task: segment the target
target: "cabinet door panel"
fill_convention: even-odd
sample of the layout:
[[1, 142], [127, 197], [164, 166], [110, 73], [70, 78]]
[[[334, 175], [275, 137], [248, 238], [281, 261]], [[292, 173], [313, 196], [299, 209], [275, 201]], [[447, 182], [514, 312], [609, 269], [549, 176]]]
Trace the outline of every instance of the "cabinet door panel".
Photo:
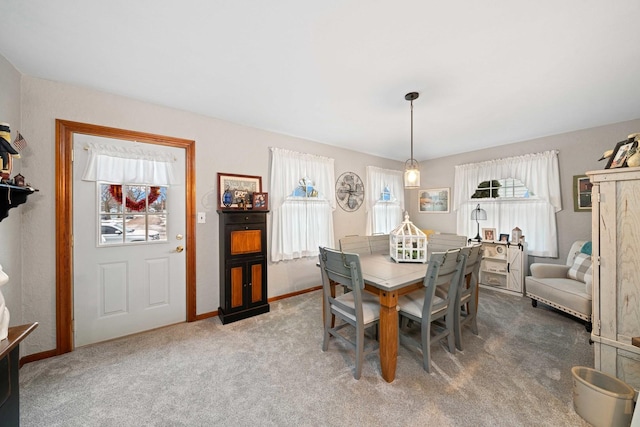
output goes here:
[[251, 281], [252, 285], [251, 294], [251, 302], [254, 303], [261, 302], [263, 299], [263, 295], [262, 291], [263, 285], [263, 274], [262, 276], [263, 262], [251, 265]]
[[239, 255], [253, 253], [260, 253], [262, 250], [262, 230], [258, 229], [251, 229], [249, 230], [240, 230], [232, 231], [230, 238], [231, 249], [230, 251], [231, 255]]
[[231, 308], [235, 308], [242, 307], [244, 299], [243, 297], [243, 293], [244, 269], [243, 265], [237, 265], [230, 268], [230, 284], [230, 288], [231, 292], [230, 299]]

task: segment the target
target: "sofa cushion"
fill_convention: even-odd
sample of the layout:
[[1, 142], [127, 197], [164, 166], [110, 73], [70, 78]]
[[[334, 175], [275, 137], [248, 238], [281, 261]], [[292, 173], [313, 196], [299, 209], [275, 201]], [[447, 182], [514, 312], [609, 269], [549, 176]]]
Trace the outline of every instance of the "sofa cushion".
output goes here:
[[587, 293], [585, 284], [579, 281], [567, 278], [537, 278], [529, 276], [525, 278], [526, 286], [526, 291], [529, 296], [536, 296], [551, 301], [559, 305], [584, 314], [590, 316], [592, 312], [592, 297]]
[[580, 250], [580, 252], [581, 252], [588, 255], [592, 255], [592, 242], [590, 241], [588, 241], [584, 243]]
[[[588, 278], [591, 282], [592, 271], [591, 264], [591, 257], [583, 253], [578, 253], [575, 258], [573, 264], [567, 273], [567, 278], [577, 280], [583, 283], [586, 283]], [[588, 275], [590, 277], [585, 277]]]

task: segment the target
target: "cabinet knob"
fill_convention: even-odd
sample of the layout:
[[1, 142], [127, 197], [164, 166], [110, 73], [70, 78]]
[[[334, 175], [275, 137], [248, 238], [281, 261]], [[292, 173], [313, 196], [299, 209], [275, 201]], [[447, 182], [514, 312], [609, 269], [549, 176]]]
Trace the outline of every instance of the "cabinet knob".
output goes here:
[[246, 215], [245, 220], [248, 220], [250, 218], [247, 216]]
[[248, 230], [249, 228], [250, 227], [246, 226], [245, 229]]

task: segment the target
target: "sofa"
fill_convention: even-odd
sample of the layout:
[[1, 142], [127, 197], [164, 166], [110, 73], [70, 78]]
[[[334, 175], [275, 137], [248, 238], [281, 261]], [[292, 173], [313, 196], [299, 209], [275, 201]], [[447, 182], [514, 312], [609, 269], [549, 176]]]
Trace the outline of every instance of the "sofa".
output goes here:
[[540, 263], [534, 263], [530, 266], [531, 274], [525, 278], [525, 293], [527, 297], [531, 298], [533, 307], [537, 307], [537, 303], [540, 302], [571, 315], [584, 321], [586, 330], [591, 333], [592, 327], [592, 281], [591, 242], [579, 240], [573, 243], [569, 251], [565, 265]]

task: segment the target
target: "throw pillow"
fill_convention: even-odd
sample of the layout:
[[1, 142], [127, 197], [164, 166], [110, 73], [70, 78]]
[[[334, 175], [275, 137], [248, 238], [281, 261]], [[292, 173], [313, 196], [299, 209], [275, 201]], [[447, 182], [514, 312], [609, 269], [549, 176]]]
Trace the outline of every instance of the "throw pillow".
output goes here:
[[586, 241], [581, 248], [580, 252], [588, 255], [592, 255], [592, 242], [590, 241]]
[[591, 264], [591, 257], [583, 253], [578, 253], [575, 258], [573, 264], [569, 270], [567, 274], [568, 278], [580, 281], [586, 284], [586, 280], [587, 272], [591, 281], [592, 275]]

